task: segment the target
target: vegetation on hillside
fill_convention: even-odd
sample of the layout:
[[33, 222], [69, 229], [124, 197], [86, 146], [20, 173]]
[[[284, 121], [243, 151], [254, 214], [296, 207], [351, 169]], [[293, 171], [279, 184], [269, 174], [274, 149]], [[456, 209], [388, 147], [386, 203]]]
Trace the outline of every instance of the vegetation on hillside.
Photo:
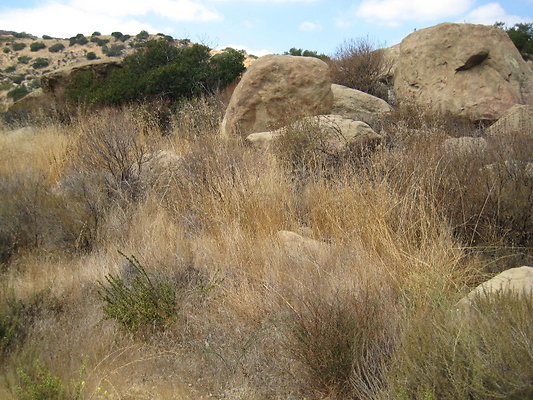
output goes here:
[[290, 51], [284, 53], [284, 55], [311, 57], [313, 57], [318, 58], [324, 61], [330, 60], [328, 56], [324, 54], [319, 54], [318, 52], [309, 50], [305, 50], [296, 48], [292, 48], [288, 50]]
[[234, 81], [244, 70], [244, 54], [233, 49], [227, 49], [223, 52], [211, 57], [209, 47], [197, 44], [185, 47], [177, 47], [164, 40], [153, 40], [147, 42], [133, 54], [123, 59], [122, 68], [114, 71], [102, 80], [94, 76], [93, 72], [89, 71], [75, 75], [73, 83], [69, 86], [67, 94], [72, 101], [92, 104], [111, 105], [118, 105], [133, 101], [158, 98], [174, 101], [186, 98], [191, 98], [201, 94], [212, 93]]

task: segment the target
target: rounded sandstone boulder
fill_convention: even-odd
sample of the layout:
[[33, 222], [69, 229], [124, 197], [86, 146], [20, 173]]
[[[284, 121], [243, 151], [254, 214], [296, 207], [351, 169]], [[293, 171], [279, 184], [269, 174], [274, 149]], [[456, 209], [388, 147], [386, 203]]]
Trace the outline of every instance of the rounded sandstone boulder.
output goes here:
[[226, 135], [236, 134], [246, 137], [249, 133], [269, 131], [286, 125], [291, 121], [297, 118], [330, 113], [333, 102], [333, 95], [331, 89], [331, 80], [327, 64], [319, 59], [311, 57], [300, 57], [280, 55], [267, 55], [254, 62], [243, 76], [232, 96], [221, 127], [221, 134]]

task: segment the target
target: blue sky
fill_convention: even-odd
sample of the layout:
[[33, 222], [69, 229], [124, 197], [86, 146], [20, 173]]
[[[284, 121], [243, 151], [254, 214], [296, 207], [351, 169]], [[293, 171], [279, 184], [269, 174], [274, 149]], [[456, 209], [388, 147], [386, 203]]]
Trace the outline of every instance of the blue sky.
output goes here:
[[533, 0], [307, 0], [0, 0], [0, 29], [28, 32], [39, 36], [45, 34], [58, 37], [70, 37], [78, 33], [91, 34], [94, 30], [107, 34], [116, 31], [133, 34], [145, 29], [151, 33], [163, 32], [178, 38], [186, 38], [215, 47], [231, 46], [244, 49], [253, 54], [281, 53], [292, 47], [303, 48], [330, 54], [346, 39], [368, 37], [377, 44], [394, 45], [414, 30], [434, 25], [441, 22], [465, 22], [491, 24], [499, 20], [511, 25], [517, 22], [533, 22]]

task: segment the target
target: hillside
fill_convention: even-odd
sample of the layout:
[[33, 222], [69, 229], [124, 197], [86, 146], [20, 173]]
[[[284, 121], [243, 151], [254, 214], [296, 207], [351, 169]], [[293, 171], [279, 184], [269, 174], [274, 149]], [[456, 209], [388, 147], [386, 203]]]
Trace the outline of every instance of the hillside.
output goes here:
[[[173, 39], [169, 36], [163, 34], [151, 35], [125, 35], [117, 32], [115, 36], [98, 34], [87, 37], [80, 35], [68, 39], [52, 38], [47, 37], [39, 38], [29, 34], [0, 31], [0, 112], [7, 110], [14, 101], [13, 94], [16, 100], [27, 92], [35, 90], [40, 87], [40, 76], [59, 69], [72, 67], [86, 63], [91, 60], [98, 60], [104, 62], [108, 60], [120, 60], [134, 52], [136, 47], [147, 41], [155, 39], [167, 40], [179, 47], [190, 45], [190, 41], [186, 39], [182, 40]], [[244, 65], [248, 65], [256, 58], [252, 56], [247, 56]], [[23, 92], [8, 94], [18, 88]], [[212, 55], [221, 51], [212, 50]], [[38, 49], [40, 43], [45, 46]], [[31, 50], [33, 44], [35, 51]]]

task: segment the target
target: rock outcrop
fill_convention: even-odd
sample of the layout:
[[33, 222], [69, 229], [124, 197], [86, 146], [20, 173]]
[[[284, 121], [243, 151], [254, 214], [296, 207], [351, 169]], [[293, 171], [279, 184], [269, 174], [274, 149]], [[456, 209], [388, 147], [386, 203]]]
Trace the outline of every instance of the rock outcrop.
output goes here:
[[495, 295], [499, 293], [513, 292], [519, 295], [529, 295], [533, 294], [533, 267], [523, 266], [522, 267], [514, 268], [507, 270], [497, 275], [491, 279], [483, 283], [474, 289], [458, 303], [459, 306], [468, 307], [476, 296], [486, 296]]
[[270, 143], [278, 138], [286, 132], [290, 135], [291, 129], [304, 130], [310, 134], [319, 137], [320, 144], [327, 153], [337, 153], [342, 151], [348, 147], [368, 147], [374, 146], [380, 143], [382, 138], [367, 124], [361, 121], [357, 121], [339, 116], [341, 115], [330, 114], [304, 118], [286, 127], [270, 132], [263, 132], [251, 134], [247, 136], [247, 141], [260, 148], [264, 148], [268, 147]]
[[361, 91], [349, 88], [341, 85], [332, 84], [333, 101], [332, 114], [335, 114], [358, 121], [364, 122], [372, 126], [374, 123], [385, 115], [391, 112], [391, 107], [388, 103], [381, 99]]
[[523, 59], [506, 32], [496, 27], [481, 25], [445, 23], [429, 28], [420, 30], [409, 35], [401, 43], [394, 84], [395, 94], [399, 103], [412, 103], [423, 107], [429, 106], [435, 110], [476, 121], [483, 120], [497, 120], [516, 104], [533, 104], [533, 82], [532, 71]]
[[254, 62], [243, 76], [233, 94], [227, 109], [221, 128], [221, 133], [225, 135], [238, 134], [245, 137], [251, 133], [267, 131], [282, 127], [295, 118], [330, 113], [333, 102], [333, 95], [331, 89], [331, 80], [327, 64], [317, 58], [274, 55], [267, 55]]

